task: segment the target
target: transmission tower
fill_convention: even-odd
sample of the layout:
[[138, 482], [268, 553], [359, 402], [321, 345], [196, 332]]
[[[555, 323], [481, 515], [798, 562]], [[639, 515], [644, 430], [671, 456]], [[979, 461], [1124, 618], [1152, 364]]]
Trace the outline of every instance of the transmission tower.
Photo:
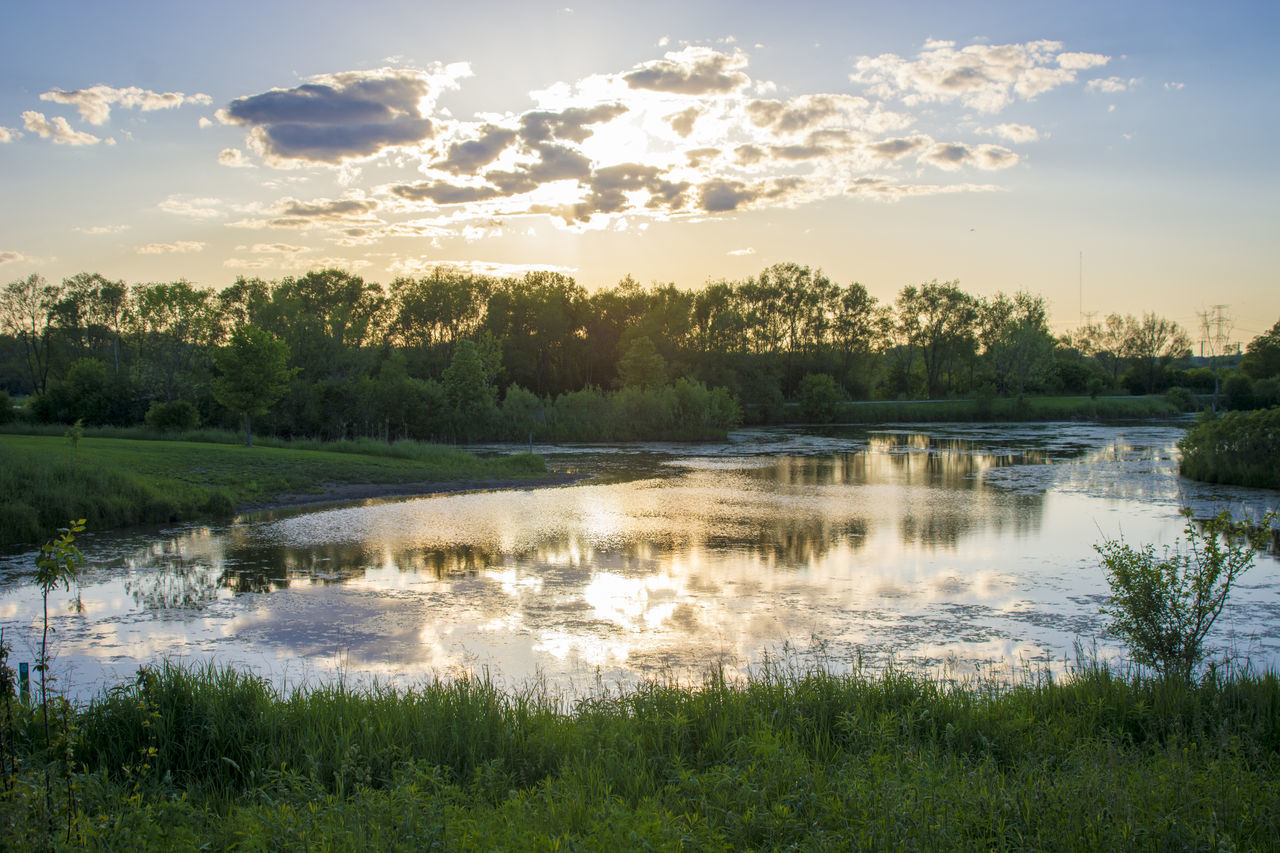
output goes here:
[[1232, 330], [1232, 322], [1228, 311], [1229, 305], [1219, 304], [1197, 313], [1201, 322], [1201, 330], [1200, 351], [1201, 357], [1209, 357], [1214, 376], [1213, 410], [1216, 411], [1218, 400], [1218, 358], [1226, 354]]

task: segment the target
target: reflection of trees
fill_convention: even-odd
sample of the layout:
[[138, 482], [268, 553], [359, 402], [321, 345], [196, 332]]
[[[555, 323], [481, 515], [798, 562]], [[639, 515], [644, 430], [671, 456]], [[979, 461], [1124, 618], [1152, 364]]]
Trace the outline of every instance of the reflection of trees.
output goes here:
[[757, 528], [755, 539], [747, 544], [751, 551], [782, 566], [803, 566], [815, 563], [835, 547], [846, 544], [857, 550], [865, 543], [868, 527], [867, 520], [861, 519], [833, 522], [829, 519], [807, 518], [779, 521]]

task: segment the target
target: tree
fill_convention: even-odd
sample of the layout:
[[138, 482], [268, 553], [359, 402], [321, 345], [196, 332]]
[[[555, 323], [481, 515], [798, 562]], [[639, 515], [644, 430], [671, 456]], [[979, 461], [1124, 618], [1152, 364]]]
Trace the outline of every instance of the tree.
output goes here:
[[618, 364], [619, 383], [621, 387], [655, 388], [664, 385], [667, 380], [666, 362], [658, 352], [649, 336], [639, 336], [632, 341]]
[[977, 318], [977, 302], [973, 297], [959, 289], [958, 282], [938, 284], [936, 280], [918, 287], [910, 286], [903, 289], [897, 301], [899, 327], [909, 346], [919, 349], [925, 369], [926, 396], [933, 399], [942, 389], [942, 376], [944, 372], [953, 379], [957, 361], [971, 356], [975, 349], [974, 325]]
[[1268, 378], [1280, 375], [1280, 321], [1277, 321], [1270, 330], [1254, 338], [1246, 347], [1246, 353], [1240, 364], [1240, 369], [1255, 380]]
[[46, 389], [50, 363], [54, 309], [61, 298], [61, 286], [48, 284], [39, 274], [33, 273], [26, 278], [10, 282], [0, 294], [0, 331], [13, 336], [21, 342], [32, 390], [36, 393], [43, 393]]
[[1191, 340], [1185, 331], [1174, 321], [1149, 313], [1143, 316], [1142, 320], [1131, 325], [1126, 342], [1126, 352], [1134, 361], [1134, 367], [1147, 393], [1157, 392], [1166, 365], [1170, 360], [1187, 356], [1191, 354]]
[[997, 389], [1003, 393], [1021, 395], [1028, 387], [1045, 379], [1053, 368], [1054, 339], [1049, 330], [1044, 298], [1018, 291], [1012, 298], [1000, 293], [981, 304], [979, 337], [984, 349], [983, 356], [993, 374]]
[[213, 380], [212, 392], [218, 402], [232, 411], [243, 415], [246, 446], [252, 446], [251, 421], [253, 416], [265, 414], [273, 404], [283, 396], [296, 369], [289, 367], [289, 347], [252, 324], [235, 328], [227, 345], [215, 354], [214, 361], [220, 375]]
[[478, 348], [473, 341], [464, 340], [459, 343], [452, 360], [443, 376], [446, 398], [453, 417], [455, 435], [467, 442], [483, 435], [493, 421], [496, 413], [496, 390], [488, 380], [484, 363]]
[[1234, 583], [1252, 566], [1253, 549], [1264, 547], [1276, 514], [1267, 513], [1260, 528], [1251, 528], [1247, 522], [1234, 520], [1226, 511], [1198, 526], [1187, 510], [1184, 530], [1185, 546], [1166, 551], [1161, 559], [1151, 544], [1137, 550], [1120, 540], [1108, 540], [1095, 548], [1102, 557], [1112, 595], [1101, 611], [1110, 618], [1109, 630], [1127, 644], [1135, 661], [1156, 670], [1164, 678], [1189, 681], [1205, 655], [1204, 640], [1226, 602]]

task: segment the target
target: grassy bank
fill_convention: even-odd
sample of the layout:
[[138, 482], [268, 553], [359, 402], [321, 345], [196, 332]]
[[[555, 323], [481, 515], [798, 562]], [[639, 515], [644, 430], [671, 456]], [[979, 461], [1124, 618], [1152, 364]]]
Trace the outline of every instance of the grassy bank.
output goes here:
[[318, 494], [332, 484], [372, 483], [387, 484], [535, 477], [545, 471], [541, 458], [527, 454], [483, 459], [449, 448], [405, 442], [390, 446], [372, 441], [289, 447], [253, 446], [193, 441], [164, 441], [98, 437], [82, 437], [73, 453], [71, 442], [62, 436], [9, 434], [0, 434], [0, 490], [6, 497], [0, 505], [0, 548], [37, 543], [71, 518], [86, 518], [90, 529], [103, 530], [127, 525], [230, 516], [238, 507], [267, 501], [279, 494]]
[[1019, 399], [999, 398], [990, 400], [894, 401], [843, 404], [838, 407], [835, 422], [866, 424], [893, 422], [937, 422], [962, 421], [1008, 422], [1075, 420], [1118, 420], [1175, 417], [1181, 412], [1162, 396], [1142, 396], [1102, 397], [1074, 396], [1070, 397], [1027, 397]]
[[[17, 747], [18, 773], [3, 795], [0, 828], [17, 850], [56, 846], [103, 849], [232, 848], [255, 850], [348, 849], [550, 850], [555, 849], [1268, 849], [1280, 835], [1280, 683], [1274, 675], [1210, 679], [1198, 686], [1160, 683], [1089, 667], [1065, 681], [960, 687], [906, 675], [773, 674], [741, 685], [714, 679], [697, 689], [652, 685], [563, 708], [539, 693], [507, 694], [480, 680], [435, 684], [407, 692], [353, 692], [336, 687], [279, 696], [259, 680], [233, 672], [162, 669], [64, 718], [65, 741], [45, 756], [38, 709], [20, 708], [7, 741]], [[40, 770], [52, 760], [48, 799]]]

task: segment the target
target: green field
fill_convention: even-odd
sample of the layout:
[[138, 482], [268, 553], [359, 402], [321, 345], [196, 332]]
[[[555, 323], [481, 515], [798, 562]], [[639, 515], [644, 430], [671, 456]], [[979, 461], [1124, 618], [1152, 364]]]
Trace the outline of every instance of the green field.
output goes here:
[[484, 459], [453, 449], [405, 442], [390, 446], [373, 441], [327, 445], [327, 450], [178, 441], [163, 441], [97, 437], [81, 438], [73, 454], [71, 442], [62, 436], [9, 434], [0, 434], [0, 489], [6, 497], [0, 508], [0, 548], [39, 543], [72, 518], [85, 518], [89, 529], [97, 531], [135, 524], [227, 517], [246, 505], [269, 503], [278, 494], [320, 494], [327, 486], [357, 483], [396, 484], [544, 477], [542, 458], [526, 454]]
[[1095, 663], [1060, 681], [1039, 676], [1019, 685], [949, 683], [895, 673], [875, 676], [775, 672], [741, 684], [714, 677], [698, 688], [651, 684], [566, 706], [535, 689], [505, 693], [483, 679], [429, 684], [403, 692], [326, 687], [282, 696], [254, 677], [227, 670], [155, 669], [84, 709], [55, 713], [47, 752], [39, 706], [14, 704], [5, 733], [14, 772], [0, 797], [0, 831], [10, 849], [477, 850], [1267, 850], [1280, 838], [1280, 683], [1274, 675], [1211, 676], [1198, 685], [1118, 675]]

